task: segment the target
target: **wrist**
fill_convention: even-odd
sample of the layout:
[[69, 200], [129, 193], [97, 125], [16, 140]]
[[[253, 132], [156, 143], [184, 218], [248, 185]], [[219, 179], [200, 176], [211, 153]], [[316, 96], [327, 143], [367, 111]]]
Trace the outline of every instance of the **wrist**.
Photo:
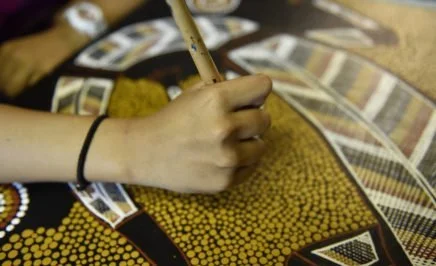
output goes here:
[[91, 38], [86, 35], [79, 32], [74, 29], [66, 22], [58, 22], [52, 29], [52, 30], [65, 44], [68, 47], [73, 51], [79, 50], [81, 48], [91, 41]]
[[126, 147], [125, 138], [125, 133], [127, 129], [128, 120], [120, 119], [106, 119], [100, 126], [96, 133], [92, 144], [91, 145], [85, 165], [85, 176], [89, 182], [106, 182], [129, 183], [129, 170], [127, 162], [129, 149]]

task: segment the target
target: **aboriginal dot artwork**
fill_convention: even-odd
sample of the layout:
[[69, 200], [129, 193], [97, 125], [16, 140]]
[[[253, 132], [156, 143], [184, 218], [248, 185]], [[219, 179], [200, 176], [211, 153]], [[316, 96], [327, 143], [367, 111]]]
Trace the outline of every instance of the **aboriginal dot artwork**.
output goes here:
[[79, 203], [75, 203], [71, 209], [69, 215], [62, 220], [60, 225], [55, 228], [48, 228], [40, 227], [35, 230], [27, 229], [19, 233], [13, 234], [8, 238], [9, 242], [1, 247], [0, 254], [0, 261], [2, 261], [2, 265], [63, 265], [67, 264], [82, 265], [151, 265], [149, 261], [124, 237], [118, 233], [103, 225], [94, 217]]
[[[182, 194], [160, 189], [122, 183], [94, 183], [84, 191], [78, 191], [73, 183], [29, 184], [12, 183], [0, 185], [0, 265], [232, 265], [236, 266], [275, 265], [434, 265], [435, 255], [436, 122], [434, 65], [436, 53], [435, 11], [424, 1], [295, 0], [203, 1], [188, 0], [188, 6], [220, 72], [227, 80], [261, 72], [273, 80], [273, 91], [262, 108], [272, 116], [271, 128], [261, 137], [267, 145], [267, 151], [255, 171], [239, 185], [218, 194]], [[21, 105], [68, 115], [107, 115], [111, 118], [148, 118], [193, 89], [203, 89], [201, 80], [165, 1], [150, 0], [102, 37], [90, 44], [16, 101]]]

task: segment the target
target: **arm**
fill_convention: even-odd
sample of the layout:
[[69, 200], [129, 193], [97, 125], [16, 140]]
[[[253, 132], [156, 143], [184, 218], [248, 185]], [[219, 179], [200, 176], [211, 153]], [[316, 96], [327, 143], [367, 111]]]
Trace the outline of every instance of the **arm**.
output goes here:
[[[271, 81], [264, 76], [250, 76], [212, 85], [186, 92], [165, 108], [150, 117], [133, 119], [106, 119], [99, 127], [90, 146], [85, 166], [85, 175], [89, 181], [121, 182], [162, 188], [182, 192], [218, 192], [238, 183], [259, 161], [265, 150], [265, 144], [258, 136], [263, 134], [270, 125], [270, 119], [267, 113], [259, 108], [264, 102], [271, 90]], [[0, 182], [37, 182], [58, 181], [63, 182], [75, 180], [78, 157], [85, 137], [94, 118], [90, 117], [66, 116], [26, 110], [0, 105]]]
[[[0, 132], [0, 182], [67, 182], [76, 180], [76, 170], [79, 153], [88, 130], [95, 117], [88, 117], [57, 115], [44, 112], [32, 111], [8, 106], [0, 105], [0, 124], [2, 128]], [[121, 181], [125, 176], [123, 158], [123, 136], [126, 120], [108, 119], [101, 124], [92, 143], [92, 147], [89, 151], [85, 169], [85, 176], [92, 181]]]
[[[136, 8], [149, 0], [126, 0], [122, 1], [106, 0], [87, 0], [87, 1], [95, 4], [101, 8], [108, 23], [110, 27], [130, 13]], [[64, 9], [56, 15], [58, 23], [62, 21], [62, 16]], [[83, 0], [73, 0], [68, 6], [72, 4], [77, 3], [83, 2]]]
[[[0, 70], [0, 91], [10, 97], [15, 97], [26, 87], [34, 84], [74, 53], [91, 41], [89, 37], [76, 31], [62, 18], [63, 10], [56, 15], [53, 27], [45, 31], [14, 40], [9, 41], [0, 46], [0, 65], [2, 66]], [[121, 1], [107, 0], [93, 0], [102, 10], [109, 24], [112, 25], [117, 22], [140, 5], [145, 0], [125, 0]], [[80, 2], [79, 0], [75, 0], [74, 2]]]

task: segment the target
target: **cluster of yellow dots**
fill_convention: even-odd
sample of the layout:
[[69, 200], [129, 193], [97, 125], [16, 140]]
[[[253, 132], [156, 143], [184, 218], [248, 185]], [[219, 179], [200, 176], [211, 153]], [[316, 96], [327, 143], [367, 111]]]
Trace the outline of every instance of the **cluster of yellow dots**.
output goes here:
[[148, 261], [122, 236], [119, 233], [101, 225], [80, 203], [76, 202], [73, 206], [68, 216], [62, 220], [62, 224], [55, 229], [53, 228], [46, 229], [42, 227], [32, 230], [28, 229], [10, 236], [7, 242], [0, 247], [0, 261], [2, 266], [13, 265], [21, 265], [25, 266], [32, 265], [36, 266], [41, 265], [101, 265], [109, 265], [113, 266], [124, 265], [150, 265]]
[[[246, 183], [218, 195], [183, 195], [162, 190], [137, 186], [129, 186], [136, 202], [143, 205], [147, 213], [151, 214], [173, 241], [183, 252], [192, 265], [284, 265], [292, 253], [317, 242], [376, 224], [376, 219], [359, 195], [357, 189], [344, 172], [326, 143], [320, 136], [304, 119], [277, 96], [272, 95], [265, 106], [272, 116], [273, 126], [263, 138], [267, 142], [268, 151], [260, 167]], [[186, 83], [195, 83], [194, 79]]]
[[115, 88], [108, 107], [108, 114], [112, 117], [117, 117], [121, 118], [128, 117], [142, 117], [150, 115], [162, 108], [169, 102], [169, 100], [164, 87], [160, 83], [146, 79], [141, 79], [133, 81], [127, 78], [121, 77], [116, 82]]

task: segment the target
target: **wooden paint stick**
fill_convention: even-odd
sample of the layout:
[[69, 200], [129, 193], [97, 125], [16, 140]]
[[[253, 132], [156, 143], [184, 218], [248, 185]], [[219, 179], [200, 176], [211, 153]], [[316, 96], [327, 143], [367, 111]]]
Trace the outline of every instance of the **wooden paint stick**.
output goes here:
[[185, 0], [167, 0], [168, 5], [171, 7], [173, 17], [182, 34], [184, 40], [203, 82], [208, 85], [222, 81], [222, 78], [207, 48], [191, 14], [186, 4]]

